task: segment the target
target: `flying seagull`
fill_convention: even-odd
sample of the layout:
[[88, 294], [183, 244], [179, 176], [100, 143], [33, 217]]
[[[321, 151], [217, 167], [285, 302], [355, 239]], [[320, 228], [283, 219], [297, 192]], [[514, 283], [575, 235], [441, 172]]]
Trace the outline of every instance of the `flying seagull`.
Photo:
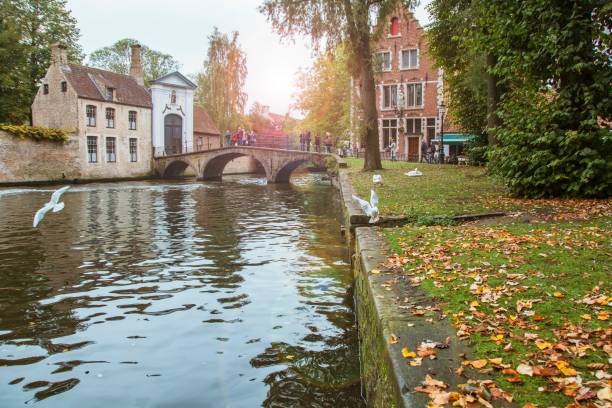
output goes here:
[[366, 201], [352, 194], [353, 201], [354, 200], [359, 204], [361, 208], [370, 218], [369, 223], [376, 223], [379, 219], [379, 212], [377, 207], [378, 203], [378, 197], [375, 191], [371, 189], [371, 197], [369, 203]]
[[49, 202], [45, 204], [42, 208], [37, 211], [34, 217], [33, 223], [33, 227], [37, 227], [37, 226], [42, 220], [48, 211], [52, 210], [54, 212], [60, 212], [64, 207], [64, 203], [59, 201], [61, 195], [70, 188], [70, 186], [66, 186], [57, 190], [53, 193]]
[[373, 175], [373, 183], [376, 185], [382, 185], [382, 176], [378, 174], [374, 174], [376, 175]]
[[417, 169], [419, 168], [415, 168], [415, 169], [410, 171], [404, 174], [411, 177], [419, 176], [422, 176], [423, 174], [422, 172]]

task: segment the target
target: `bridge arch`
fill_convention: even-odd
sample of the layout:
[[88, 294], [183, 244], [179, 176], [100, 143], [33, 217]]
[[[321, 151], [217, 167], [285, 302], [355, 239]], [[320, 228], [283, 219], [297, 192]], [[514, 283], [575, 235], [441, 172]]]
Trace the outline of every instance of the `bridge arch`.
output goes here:
[[309, 158], [298, 158], [298, 159], [286, 161], [279, 166], [272, 180], [273, 182], [278, 183], [289, 183], [292, 172], [295, 170], [301, 165], [307, 163], [313, 164], [322, 171], [326, 171], [324, 164], [318, 160], [314, 160]]
[[168, 163], [165, 168], [162, 174], [161, 174], [163, 178], [174, 178], [179, 177], [189, 168], [197, 175], [197, 171], [192, 164], [187, 161], [183, 160], [176, 160]]
[[237, 158], [242, 157], [249, 157], [253, 159], [257, 162], [259, 168], [264, 171], [268, 180], [270, 173], [260, 158], [259, 158], [254, 154], [249, 154], [241, 152], [226, 152], [228, 153], [223, 153], [209, 159], [203, 167], [201, 177], [204, 180], [221, 180], [224, 169], [228, 163]]

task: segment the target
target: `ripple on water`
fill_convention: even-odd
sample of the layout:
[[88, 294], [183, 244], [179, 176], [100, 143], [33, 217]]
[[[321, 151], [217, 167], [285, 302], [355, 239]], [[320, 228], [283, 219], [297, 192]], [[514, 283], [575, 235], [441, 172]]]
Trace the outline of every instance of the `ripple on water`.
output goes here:
[[74, 185], [63, 197], [65, 210], [48, 215], [38, 229], [31, 229], [32, 215], [56, 187], [0, 189], [0, 342], [0, 376], [7, 379], [0, 387], [0, 406], [15, 406], [34, 401], [42, 407], [88, 406], [140, 406], [150, 400], [161, 406], [304, 406], [361, 407], [356, 329], [349, 290], [351, 286], [347, 255], [338, 233], [339, 203], [328, 181], [308, 175], [296, 178], [294, 186], [267, 185], [265, 179], [234, 177], [223, 183], [145, 182]]

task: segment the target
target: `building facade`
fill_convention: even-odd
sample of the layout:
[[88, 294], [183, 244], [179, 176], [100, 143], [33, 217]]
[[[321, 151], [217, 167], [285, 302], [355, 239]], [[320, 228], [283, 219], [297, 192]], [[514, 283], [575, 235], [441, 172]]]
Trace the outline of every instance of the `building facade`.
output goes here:
[[[216, 148], [220, 147], [220, 134], [207, 113], [201, 108], [194, 105], [195, 84], [177, 71], [152, 81], [149, 89], [145, 88], [140, 63], [140, 45], [132, 46], [130, 74], [126, 75], [68, 63], [66, 49], [57, 43], [52, 48], [51, 63], [32, 104], [33, 125], [71, 130], [70, 142], [63, 145], [69, 157], [77, 158], [72, 162], [63, 164], [64, 168], [70, 167], [69, 177], [80, 179], [130, 178], [151, 175], [153, 168], [152, 157]], [[63, 165], [57, 163], [58, 169]]]
[[416, 161], [421, 159], [421, 143], [425, 140], [429, 147], [439, 133], [441, 121], [438, 112], [443, 90], [442, 71], [437, 69], [428, 54], [428, 46], [423, 29], [412, 13], [399, 7], [387, 20], [381, 23], [383, 32], [375, 50], [376, 88], [380, 150], [388, 149], [395, 141], [400, 158]]
[[[53, 127], [72, 130], [76, 136], [77, 157], [80, 178], [87, 179], [135, 177], [148, 176], [151, 172], [151, 117], [152, 107], [149, 93], [143, 86], [142, 78], [67, 63], [66, 49], [56, 43], [52, 48], [52, 61], [35, 97], [32, 107], [33, 126]], [[137, 47], [135, 53], [141, 50]]]

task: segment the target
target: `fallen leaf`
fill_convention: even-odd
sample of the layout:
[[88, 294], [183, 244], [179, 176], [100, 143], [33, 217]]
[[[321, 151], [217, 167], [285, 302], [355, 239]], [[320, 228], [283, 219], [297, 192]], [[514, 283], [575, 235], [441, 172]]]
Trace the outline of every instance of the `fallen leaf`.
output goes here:
[[553, 294], [553, 296], [557, 298], [561, 298], [565, 297], [565, 294], [564, 293], [559, 291], [555, 291]]
[[396, 335], [392, 334], [389, 336], [388, 343], [391, 344], [396, 344], [398, 343], [398, 339]]
[[571, 367], [570, 367], [568, 363], [564, 361], [555, 361], [554, 363], [557, 368], [566, 376], [574, 376], [577, 374], [576, 370]]
[[541, 350], [552, 348], [553, 346], [551, 343], [538, 339], [535, 343], [537, 347]]
[[610, 387], [608, 385], [607, 387], [600, 389], [597, 393], [597, 398], [601, 400], [608, 401], [612, 401], [612, 392]]
[[603, 321], [607, 321], [609, 318], [609, 313], [606, 311], [601, 311], [603, 312], [599, 312], [597, 316], [597, 319]]
[[533, 375], [533, 367], [529, 366], [531, 365], [524, 364], [520, 364], [517, 368], [516, 371], [520, 374], [526, 375], [532, 377]]
[[592, 319], [591, 315], [587, 314], [582, 314], [580, 317], [585, 320], [590, 320]]
[[380, 272], [380, 270], [376, 269], [372, 269], [370, 272], [373, 274], [379, 274]]
[[411, 353], [407, 347], [403, 347], [401, 351], [403, 357], [406, 358], [414, 358], [416, 357], [416, 353], [412, 352]]

